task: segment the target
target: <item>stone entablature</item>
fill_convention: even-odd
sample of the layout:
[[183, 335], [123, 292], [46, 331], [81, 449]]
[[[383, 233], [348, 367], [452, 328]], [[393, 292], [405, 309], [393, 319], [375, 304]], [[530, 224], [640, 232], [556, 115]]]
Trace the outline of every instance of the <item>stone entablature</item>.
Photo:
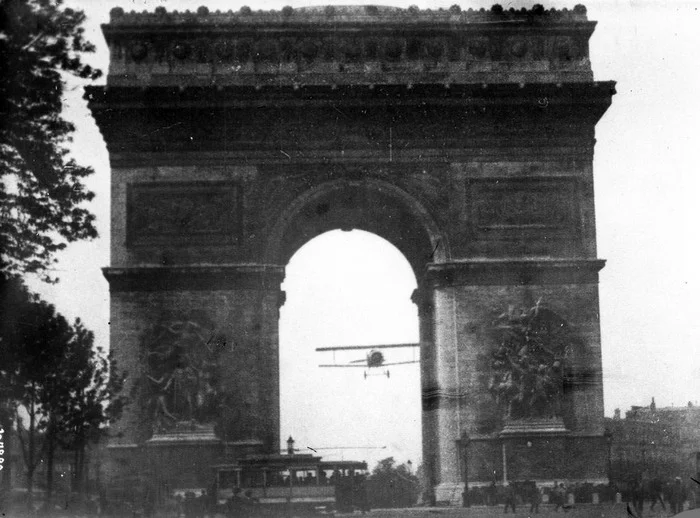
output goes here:
[[195, 13], [169, 12], [161, 7], [153, 13], [126, 13], [120, 8], [112, 10], [110, 24], [102, 26], [111, 51], [108, 84], [113, 86], [228, 85], [286, 85], [403, 84], [434, 83], [438, 84], [588, 82], [593, 80], [589, 58], [588, 42], [597, 23], [587, 20], [585, 7], [579, 5], [572, 11], [545, 10], [537, 6], [531, 10], [460, 11], [456, 9], [432, 11], [371, 6], [284, 9], [278, 12], [253, 12], [245, 8], [235, 13], [212, 13], [202, 7]]

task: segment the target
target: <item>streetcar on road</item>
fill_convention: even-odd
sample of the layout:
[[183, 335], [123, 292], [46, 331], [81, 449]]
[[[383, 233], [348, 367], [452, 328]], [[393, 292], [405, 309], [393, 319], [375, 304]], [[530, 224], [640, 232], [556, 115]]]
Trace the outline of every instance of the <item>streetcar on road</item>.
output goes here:
[[224, 514], [235, 514], [236, 505], [246, 507], [249, 513], [267, 516], [284, 516], [296, 513], [311, 514], [323, 514], [359, 506], [366, 497], [364, 483], [367, 473], [367, 463], [357, 461], [323, 461], [317, 455], [296, 453], [283, 455], [251, 455], [238, 460], [235, 464], [214, 465], [217, 510]]

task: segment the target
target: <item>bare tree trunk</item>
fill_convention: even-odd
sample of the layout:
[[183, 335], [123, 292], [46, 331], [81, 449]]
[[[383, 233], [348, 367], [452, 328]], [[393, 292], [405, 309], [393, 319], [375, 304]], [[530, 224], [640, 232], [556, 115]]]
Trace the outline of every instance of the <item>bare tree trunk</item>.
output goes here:
[[35, 403], [32, 397], [29, 414], [29, 430], [28, 439], [29, 445], [27, 453], [27, 505], [31, 512], [33, 512], [33, 482], [36, 462], [35, 461], [35, 453], [34, 448], [35, 444]]
[[72, 485], [71, 492], [75, 493], [79, 492], [81, 471], [80, 467], [79, 458], [79, 448], [76, 443], [73, 447], [74, 448], [73, 455], [74, 456], [73, 463], [73, 474]]
[[33, 503], [34, 496], [33, 492], [34, 486], [34, 477], [37, 465], [41, 455], [36, 451], [37, 417], [37, 412], [36, 403], [33, 396], [33, 391], [31, 399], [27, 412], [29, 420], [29, 425], [27, 431], [27, 441], [23, 440], [22, 430], [23, 426], [22, 419], [17, 410], [15, 416], [17, 427], [17, 436], [21, 445], [22, 452], [27, 472], [27, 507], [33, 512]]
[[7, 409], [3, 409], [0, 412], [0, 428], [2, 436], [2, 449], [4, 449], [6, 457], [6, 461], [3, 466], [3, 471], [1, 477], [2, 481], [0, 485], [0, 493], [5, 497], [9, 497], [9, 494], [12, 488], [11, 482], [12, 476], [11, 447], [12, 420]]
[[79, 467], [78, 476], [78, 491], [82, 497], [84, 497], [85, 487], [85, 446], [84, 441], [81, 441], [78, 450]]
[[46, 504], [47, 508], [52, 509], [53, 493], [54, 458], [55, 450], [55, 431], [52, 423], [48, 429], [46, 439], [47, 443], [46, 458]]

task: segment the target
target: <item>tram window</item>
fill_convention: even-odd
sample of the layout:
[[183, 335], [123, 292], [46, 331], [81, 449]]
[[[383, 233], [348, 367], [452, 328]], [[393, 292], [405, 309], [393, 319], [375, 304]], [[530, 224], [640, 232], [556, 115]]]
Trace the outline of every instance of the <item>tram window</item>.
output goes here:
[[241, 475], [241, 483], [243, 487], [250, 488], [259, 487], [263, 487], [264, 483], [264, 477], [262, 471], [243, 471]]
[[224, 488], [231, 488], [237, 486], [237, 471], [219, 471], [218, 478], [218, 483], [219, 487]]
[[272, 487], [289, 486], [289, 471], [285, 470], [272, 470], [267, 472], [267, 487]]
[[297, 469], [293, 470], [294, 484], [297, 485], [316, 485], [316, 470], [304, 469]]
[[322, 485], [328, 485], [329, 483], [329, 479], [332, 472], [331, 472], [327, 470], [320, 470], [319, 473], [319, 484]]

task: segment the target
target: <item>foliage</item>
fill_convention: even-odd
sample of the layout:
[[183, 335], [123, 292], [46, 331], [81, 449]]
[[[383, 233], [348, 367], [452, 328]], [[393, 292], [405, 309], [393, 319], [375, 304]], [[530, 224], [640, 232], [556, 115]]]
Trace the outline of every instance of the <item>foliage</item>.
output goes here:
[[[5, 278], [0, 275], [0, 306], [3, 316], [0, 326], [0, 356], [3, 360], [0, 366], [0, 409], [6, 431], [16, 427], [16, 434], [21, 444], [28, 475], [28, 486], [31, 494], [34, 472], [39, 462], [46, 457], [51, 466], [53, 452], [58, 445], [81, 452], [90, 440], [96, 440], [104, 432], [106, 423], [120, 414], [124, 401], [119, 395], [123, 380], [112, 360], [99, 348], [94, 348], [94, 335], [82, 325], [79, 319], [72, 325], [49, 304], [29, 292], [17, 277]], [[75, 465], [78, 472], [82, 466]]]
[[78, 318], [71, 329], [72, 333], [71, 339], [66, 348], [63, 358], [46, 383], [47, 398], [44, 406], [49, 414], [47, 433], [47, 439], [56, 440], [57, 444], [74, 452], [75, 456], [74, 469], [74, 490], [80, 490], [86, 449], [89, 443], [97, 443], [107, 430], [106, 425], [111, 421], [119, 418], [126, 400], [121, 394], [125, 376], [118, 371], [115, 360], [100, 347], [94, 347], [94, 334], [83, 326]]
[[573, 343], [573, 338], [566, 322], [552, 311], [538, 305], [526, 311], [516, 312], [511, 309], [499, 317], [495, 323], [494, 328], [497, 332], [499, 345], [493, 354], [491, 363], [492, 375], [489, 388], [506, 412], [506, 417], [516, 419], [533, 417], [542, 418], [561, 416], [560, 406], [567, 358]]
[[406, 464], [402, 464], [397, 466], [393, 457], [389, 457], [378, 462], [367, 481], [367, 490], [371, 508], [403, 508], [410, 507], [416, 504], [420, 493], [420, 483], [417, 477], [411, 473]]
[[[0, 370], [0, 392], [2, 399], [3, 416], [7, 424], [14, 423], [21, 446], [27, 473], [28, 492], [31, 500], [35, 471], [44, 451], [45, 442], [41, 438], [48, 422], [48, 413], [44, 410], [49, 397], [47, 381], [54, 375], [53, 370], [61, 361], [67, 344], [71, 337], [71, 329], [65, 318], [57, 314], [54, 307], [29, 293], [21, 281], [13, 278], [1, 280], [3, 318], [0, 327], [0, 356], [3, 360]], [[13, 429], [8, 425], [7, 430]]]
[[39, 273], [48, 281], [47, 269], [55, 261], [55, 253], [65, 248], [67, 242], [95, 237], [94, 216], [82, 205], [94, 197], [82, 181], [93, 172], [91, 168], [78, 165], [68, 154], [67, 146], [76, 127], [61, 116], [65, 78], [68, 74], [84, 79], [95, 79], [102, 74], [81, 61], [81, 53], [94, 52], [94, 46], [84, 39], [84, 12], [61, 7], [63, 0], [0, 0], [0, 130], [0, 271], [8, 274]]

